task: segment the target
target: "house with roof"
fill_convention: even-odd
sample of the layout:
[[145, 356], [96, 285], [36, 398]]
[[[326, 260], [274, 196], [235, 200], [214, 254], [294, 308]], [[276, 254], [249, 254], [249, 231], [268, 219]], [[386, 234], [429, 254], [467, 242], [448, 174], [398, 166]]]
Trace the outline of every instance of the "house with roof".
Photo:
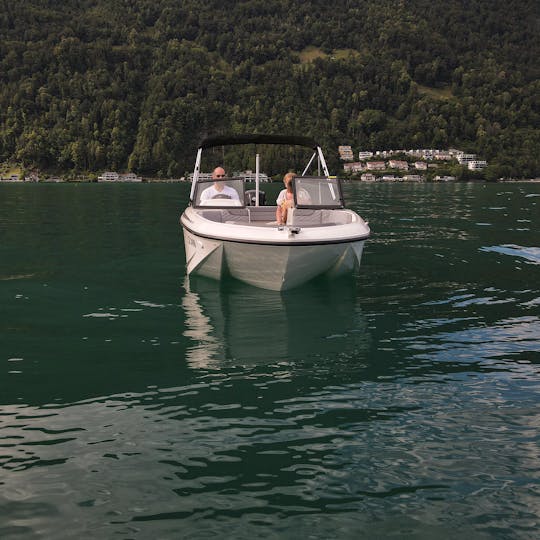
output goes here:
[[388, 164], [389, 168], [393, 169], [404, 170], [408, 170], [408, 162], [403, 160], [389, 160]]
[[467, 168], [470, 170], [481, 170], [487, 167], [487, 161], [485, 160], [472, 160], [467, 163]]
[[134, 173], [130, 172], [131, 173], [127, 173], [118, 175], [118, 180], [124, 182], [142, 182], [142, 177], [136, 176]]
[[464, 153], [457, 156], [457, 160], [460, 165], [468, 165], [469, 162], [473, 161], [477, 161], [477, 155], [475, 154], [464, 154]]
[[102, 173], [102, 175], [98, 176], [98, 182], [111, 182], [118, 181], [119, 179], [119, 174], [116, 172], [111, 171], [107, 171], [107, 172]]
[[341, 160], [346, 161], [352, 161], [354, 158], [353, 152], [351, 146], [345, 145], [340, 145], [342, 146], [338, 146], [338, 152]]
[[21, 181], [21, 178], [19, 174], [11, 174], [8, 176], [2, 176], [0, 179], [1, 180], [5, 182], [16, 182]]
[[386, 169], [386, 165], [384, 161], [370, 161], [366, 163], [366, 169], [369, 170], [384, 170]]
[[344, 167], [344, 171], [348, 172], [355, 173], [359, 172], [365, 169], [365, 165], [363, 163], [359, 162], [355, 162], [351, 163], [345, 163], [343, 169]]

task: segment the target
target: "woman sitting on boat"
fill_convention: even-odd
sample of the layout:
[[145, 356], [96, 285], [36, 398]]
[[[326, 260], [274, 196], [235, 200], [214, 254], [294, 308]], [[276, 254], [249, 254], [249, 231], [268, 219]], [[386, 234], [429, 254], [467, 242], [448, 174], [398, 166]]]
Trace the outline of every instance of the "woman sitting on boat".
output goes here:
[[[284, 225], [287, 220], [287, 213], [289, 208], [293, 208], [294, 204], [294, 197], [292, 181], [296, 175], [294, 172], [289, 172], [284, 176], [283, 180], [285, 187], [279, 194], [276, 203], [278, 207], [276, 211], [276, 220], [279, 225]], [[308, 193], [305, 189], [301, 189], [297, 194], [300, 204], [311, 204], [311, 199]]]
[[295, 176], [295, 173], [289, 172], [284, 176], [283, 180], [285, 187], [279, 194], [276, 202], [277, 206], [276, 215], [276, 220], [278, 225], [282, 225], [286, 223], [287, 217], [287, 213], [288, 209], [293, 207], [294, 203], [294, 198], [292, 186], [292, 181]]

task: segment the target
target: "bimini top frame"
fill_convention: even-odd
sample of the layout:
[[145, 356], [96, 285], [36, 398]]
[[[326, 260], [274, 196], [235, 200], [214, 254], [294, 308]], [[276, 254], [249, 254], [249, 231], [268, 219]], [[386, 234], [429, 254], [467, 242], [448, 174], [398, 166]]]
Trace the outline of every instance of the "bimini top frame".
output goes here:
[[294, 145], [307, 147], [313, 149], [314, 153], [302, 174], [303, 177], [309, 168], [315, 157], [318, 157], [320, 163], [326, 176], [330, 176], [325, 159], [320, 146], [315, 140], [310, 137], [267, 134], [240, 134], [236, 135], [221, 135], [209, 137], [202, 140], [198, 148], [190, 196], [190, 200], [193, 200], [195, 186], [199, 177], [203, 149], [206, 149], [221, 146], [251, 144], [263, 144]]

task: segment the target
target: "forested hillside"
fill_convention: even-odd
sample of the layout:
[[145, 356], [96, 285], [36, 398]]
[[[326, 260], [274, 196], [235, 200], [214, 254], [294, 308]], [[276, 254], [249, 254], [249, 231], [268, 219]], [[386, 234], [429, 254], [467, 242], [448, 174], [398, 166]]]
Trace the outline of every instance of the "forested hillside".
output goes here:
[[106, 169], [131, 170], [145, 174], [177, 176], [190, 169], [197, 141], [206, 134], [237, 132], [293, 133], [311, 135], [323, 143], [336, 170], [338, 144], [350, 144], [357, 149], [456, 147], [477, 153], [490, 162], [492, 176], [540, 176], [539, 2], [535, 0], [352, 0], [255, 0], [226, 2], [211, 0], [0, 0], [0, 161], [14, 161], [44, 169], [91, 171]]

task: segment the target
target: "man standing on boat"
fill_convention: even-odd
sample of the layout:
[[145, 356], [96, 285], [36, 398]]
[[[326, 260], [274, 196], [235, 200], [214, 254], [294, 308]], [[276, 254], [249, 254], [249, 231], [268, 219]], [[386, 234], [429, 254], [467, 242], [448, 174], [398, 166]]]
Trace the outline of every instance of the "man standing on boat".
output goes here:
[[224, 184], [223, 179], [227, 176], [223, 167], [216, 167], [212, 174], [212, 179], [214, 180], [214, 184], [204, 190], [201, 194], [200, 200], [202, 201], [210, 199], [221, 198], [239, 200], [239, 196], [236, 190], [233, 188]]

